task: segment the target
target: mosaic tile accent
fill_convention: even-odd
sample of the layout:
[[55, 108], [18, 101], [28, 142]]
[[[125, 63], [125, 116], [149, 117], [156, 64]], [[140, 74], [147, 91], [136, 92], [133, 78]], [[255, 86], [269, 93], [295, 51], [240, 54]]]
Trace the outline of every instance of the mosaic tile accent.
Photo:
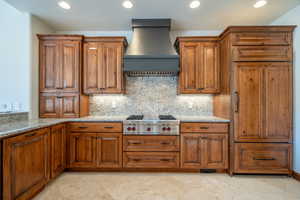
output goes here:
[[122, 95], [96, 95], [90, 97], [90, 115], [95, 116], [104, 116], [102, 115], [111, 116], [119, 115], [142, 114], [149, 116], [156, 116], [160, 114], [185, 115], [190, 116], [211, 116], [213, 111], [212, 102], [212, 95], [177, 95], [177, 81], [178, 77], [127, 77], [126, 90], [128, 94]]

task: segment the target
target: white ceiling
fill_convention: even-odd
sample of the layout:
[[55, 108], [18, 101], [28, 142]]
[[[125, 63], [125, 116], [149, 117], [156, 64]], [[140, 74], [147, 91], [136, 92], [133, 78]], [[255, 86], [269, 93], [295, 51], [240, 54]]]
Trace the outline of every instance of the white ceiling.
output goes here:
[[135, 6], [131, 9], [126, 9], [122, 7], [123, 0], [65, 0], [72, 5], [71, 10], [64, 10], [57, 6], [57, 0], [6, 0], [9, 4], [22, 11], [29, 12], [38, 17], [57, 30], [62, 30], [66, 31], [71, 30], [130, 30], [130, 20], [133, 18], [169, 18], [173, 19], [172, 30], [221, 30], [230, 25], [265, 25], [271, 23], [272, 21], [300, 3], [300, 0], [268, 0], [268, 4], [264, 7], [257, 9], [253, 8], [253, 5], [256, 0], [201, 0], [201, 7], [194, 9], [189, 8], [189, 4], [191, 0], [132, 0]]

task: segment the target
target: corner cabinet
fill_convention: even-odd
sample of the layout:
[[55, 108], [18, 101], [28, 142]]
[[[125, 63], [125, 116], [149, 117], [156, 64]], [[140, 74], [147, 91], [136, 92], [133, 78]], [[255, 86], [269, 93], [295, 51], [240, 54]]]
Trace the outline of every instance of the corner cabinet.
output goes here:
[[83, 88], [85, 94], [119, 94], [124, 93], [123, 63], [123, 58], [124, 50], [127, 45], [127, 40], [123, 37], [85, 37], [84, 42], [84, 65], [83, 69], [84, 79], [84, 90]]
[[81, 95], [81, 91], [82, 49], [82, 44], [83, 36], [77, 35], [38, 35], [40, 41], [39, 68], [39, 92], [40, 90], [39, 112], [41, 118], [74, 118], [88, 115], [88, 97]]
[[175, 45], [176, 45], [180, 55], [180, 68], [179, 83], [178, 92], [181, 94], [212, 94], [220, 92], [220, 68], [220, 49], [217, 37], [181, 37], [177, 39]]
[[30, 199], [46, 185], [49, 179], [50, 172], [49, 167], [49, 155], [50, 147], [49, 143], [50, 129], [42, 129], [30, 132], [29, 132], [22, 135], [10, 138], [4, 140], [3, 145], [3, 174], [5, 174], [3, 177], [3, 185], [6, 185], [3, 188], [3, 199], [8, 200], [13, 200]]

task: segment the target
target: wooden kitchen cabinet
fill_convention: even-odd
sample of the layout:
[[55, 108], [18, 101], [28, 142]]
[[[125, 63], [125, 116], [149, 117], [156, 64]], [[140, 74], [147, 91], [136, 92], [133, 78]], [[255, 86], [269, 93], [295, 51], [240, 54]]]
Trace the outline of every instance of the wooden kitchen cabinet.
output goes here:
[[81, 36], [73, 37], [59, 36], [39, 35], [40, 43], [40, 92], [55, 92], [59, 91], [68, 92], [79, 92], [79, 80], [81, 56], [81, 42], [82, 38]]
[[202, 169], [228, 169], [228, 134], [213, 134], [191, 133], [185, 133], [181, 135], [181, 168]]
[[237, 63], [234, 65], [235, 73], [235, 103], [234, 108], [235, 130], [235, 141], [240, 142], [290, 142], [292, 138], [291, 130], [292, 96], [292, 71], [291, 64], [287, 62], [278, 62], [274, 63], [270, 62], [266, 63], [262, 62], [249, 62], [247, 63]]
[[88, 113], [88, 98], [78, 94], [79, 93], [63, 93], [59, 94], [53, 93], [40, 93], [40, 117], [51, 118], [74, 118], [84, 116]]
[[99, 133], [97, 137], [97, 167], [106, 168], [121, 168], [122, 166], [122, 134], [114, 133]]
[[97, 166], [97, 133], [70, 133], [68, 136], [69, 143], [68, 145], [69, 163], [69, 167], [72, 168], [93, 168]]
[[13, 200], [30, 199], [44, 187], [47, 183], [49, 179], [50, 170], [49, 169], [49, 155], [50, 148], [49, 144], [50, 129], [40, 129], [35, 131], [29, 132], [22, 135], [10, 138], [4, 140], [3, 149], [4, 150], [3, 157], [3, 173], [5, 174], [3, 177], [3, 185], [6, 185], [3, 188], [3, 200]]
[[220, 49], [219, 44], [216, 37], [210, 37], [212, 38], [204, 37], [181, 37], [176, 40], [177, 47], [179, 50], [180, 58], [180, 62], [179, 87], [178, 89], [180, 94], [209, 94], [218, 93], [220, 90], [220, 53]]
[[66, 131], [65, 124], [61, 124], [51, 127], [51, 135], [50, 139], [51, 149], [50, 163], [51, 177], [52, 179], [56, 177], [62, 173], [65, 170], [66, 166]]
[[127, 44], [125, 37], [85, 37], [84, 48], [84, 66], [83, 70], [84, 74], [84, 94], [119, 94], [124, 92], [123, 64], [123, 57], [124, 49]]
[[83, 36], [77, 35], [38, 35], [40, 42], [39, 67], [40, 74], [39, 75], [40, 97], [39, 101], [40, 107], [40, 118], [74, 118], [88, 115], [89, 111], [89, 102], [88, 97], [81, 95], [81, 81], [82, 59], [82, 44]]
[[83, 122], [75, 123], [68, 123], [68, 158], [69, 168], [122, 168], [122, 123], [93, 123]]

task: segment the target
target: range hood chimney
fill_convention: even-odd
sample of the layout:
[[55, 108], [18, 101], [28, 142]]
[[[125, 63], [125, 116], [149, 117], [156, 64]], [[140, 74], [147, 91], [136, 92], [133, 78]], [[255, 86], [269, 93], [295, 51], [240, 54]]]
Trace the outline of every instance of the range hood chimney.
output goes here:
[[171, 19], [132, 19], [133, 38], [131, 43], [127, 49], [124, 58], [124, 71], [130, 76], [176, 76], [179, 71], [179, 57], [170, 41], [170, 33]]

